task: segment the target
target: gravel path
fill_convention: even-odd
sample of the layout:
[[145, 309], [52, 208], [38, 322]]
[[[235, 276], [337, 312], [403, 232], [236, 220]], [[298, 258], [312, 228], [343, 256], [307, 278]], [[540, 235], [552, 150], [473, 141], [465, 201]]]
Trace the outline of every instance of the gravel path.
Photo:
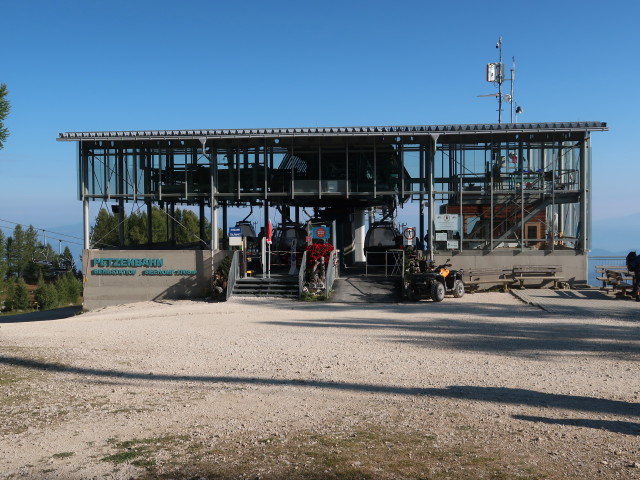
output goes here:
[[[575, 318], [544, 312], [504, 293], [480, 293], [438, 303], [359, 305], [242, 300], [216, 304], [186, 301], [121, 305], [64, 319], [0, 324], [0, 478], [199, 478], [289, 478], [294, 471], [313, 473], [316, 478], [339, 478], [346, 467], [354, 478], [640, 478], [640, 322], [595, 316]], [[403, 457], [403, 465], [390, 464], [392, 459]]]

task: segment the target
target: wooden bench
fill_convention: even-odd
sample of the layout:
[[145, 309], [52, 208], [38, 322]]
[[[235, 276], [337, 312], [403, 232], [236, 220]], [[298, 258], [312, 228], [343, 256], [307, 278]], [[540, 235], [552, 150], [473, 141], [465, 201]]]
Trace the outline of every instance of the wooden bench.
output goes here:
[[596, 265], [597, 280], [602, 281], [602, 285], [601, 290], [612, 290], [615, 292], [619, 292], [623, 295], [626, 295], [628, 289], [633, 295], [633, 286], [634, 274], [629, 272], [626, 266], [618, 266]]
[[512, 282], [513, 284], [512, 270], [508, 268], [481, 268], [471, 269], [466, 272], [464, 277], [465, 285], [470, 290], [478, 289], [480, 285], [485, 284], [502, 285], [503, 289], [507, 290]]
[[524, 288], [525, 281], [530, 281], [534, 280], [544, 283], [549, 281], [553, 281], [553, 288], [557, 288], [558, 282], [565, 279], [561, 274], [562, 272], [562, 266], [548, 266], [526, 265], [513, 266], [513, 281], [516, 281], [520, 283], [520, 289]]

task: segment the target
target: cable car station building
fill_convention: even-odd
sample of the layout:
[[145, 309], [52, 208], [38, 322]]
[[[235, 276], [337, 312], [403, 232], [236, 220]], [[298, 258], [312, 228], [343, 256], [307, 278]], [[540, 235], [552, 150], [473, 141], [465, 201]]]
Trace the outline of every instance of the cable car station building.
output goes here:
[[[366, 261], [363, 249], [368, 215], [375, 211], [396, 212], [399, 207], [416, 230], [417, 248], [427, 251], [436, 262], [450, 258], [456, 268], [508, 267], [514, 265], [560, 265], [568, 283], [586, 283], [591, 231], [590, 195], [591, 189], [591, 132], [608, 130], [603, 122], [566, 122], [560, 123], [311, 128], [276, 128], [233, 130], [202, 130], [75, 132], [60, 134], [58, 140], [77, 142], [79, 199], [83, 201], [85, 305], [89, 309], [112, 304], [163, 298], [207, 297], [212, 272], [226, 254], [217, 228], [227, 232], [228, 208], [254, 206], [264, 209], [263, 226], [268, 224], [270, 212], [279, 211], [284, 220], [300, 220], [300, 213], [311, 210], [335, 227], [332, 238], [346, 266]], [[122, 216], [128, 203], [147, 210], [148, 248], [128, 250], [124, 243], [124, 216], [121, 222], [119, 250], [96, 250], [90, 242], [89, 201], [110, 202]], [[200, 238], [211, 238], [201, 249], [157, 249], [152, 242], [151, 208], [155, 205], [172, 212], [176, 205], [200, 208]], [[206, 216], [210, 218], [210, 232], [204, 232]]]

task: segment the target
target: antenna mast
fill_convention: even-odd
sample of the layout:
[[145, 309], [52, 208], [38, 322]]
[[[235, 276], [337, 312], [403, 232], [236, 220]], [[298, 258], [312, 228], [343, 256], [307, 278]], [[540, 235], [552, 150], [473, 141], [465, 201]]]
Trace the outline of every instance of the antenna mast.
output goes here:
[[[514, 102], [515, 66], [515, 57], [512, 57], [511, 78], [505, 78], [505, 67], [502, 61], [502, 37], [500, 36], [496, 46], [499, 51], [499, 63], [488, 63], [486, 66], [486, 81], [497, 84], [498, 88], [498, 93], [482, 95], [478, 95], [478, 97], [497, 97], [498, 103], [498, 124], [502, 124], [503, 101], [510, 104], [510, 122], [514, 123], [514, 115], [517, 122], [517, 115], [523, 112], [522, 108]], [[510, 93], [503, 95], [502, 84], [508, 79], [510, 82]]]
[[495, 47], [499, 49], [499, 62], [497, 65], [497, 73], [498, 93], [498, 124], [501, 124], [502, 120], [502, 84], [504, 81], [504, 66], [502, 62], [502, 38], [500, 35], [498, 42]]

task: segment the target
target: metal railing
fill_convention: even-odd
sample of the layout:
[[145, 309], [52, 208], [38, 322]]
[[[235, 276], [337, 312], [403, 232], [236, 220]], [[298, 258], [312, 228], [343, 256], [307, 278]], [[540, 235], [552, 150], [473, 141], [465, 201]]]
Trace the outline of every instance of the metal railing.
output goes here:
[[228, 300], [232, 295], [235, 284], [240, 275], [240, 263], [239, 259], [240, 255], [237, 249], [233, 254], [228, 276], [227, 285], [226, 299]]
[[[370, 274], [369, 270], [374, 269], [378, 270], [383, 269], [384, 275], [385, 277], [390, 276], [402, 276], [403, 262], [404, 251], [401, 249], [391, 249], [383, 252], [368, 252], [365, 264], [365, 273], [366, 277]], [[380, 262], [383, 258], [383, 263], [373, 263], [376, 262]]]
[[332, 250], [330, 254], [326, 272], [325, 292], [325, 296], [328, 300], [335, 279], [339, 277], [339, 258], [337, 250]]
[[304, 250], [300, 266], [298, 275], [299, 287], [299, 296], [302, 297], [306, 274], [307, 252], [305, 251]]
[[598, 276], [597, 267], [600, 266], [626, 266], [626, 257], [622, 256], [593, 256], [589, 255], [588, 260], [588, 284], [590, 285], [597, 286], [599, 282], [596, 277]]

